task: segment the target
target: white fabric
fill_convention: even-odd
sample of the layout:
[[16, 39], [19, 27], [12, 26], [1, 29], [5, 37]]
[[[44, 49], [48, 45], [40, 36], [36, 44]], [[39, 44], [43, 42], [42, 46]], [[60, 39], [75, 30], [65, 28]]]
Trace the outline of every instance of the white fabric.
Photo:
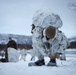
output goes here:
[[[41, 54], [45, 56], [49, 55], [50, 54], [54, 55], [56, 53], [64, 53], [65, 49], [67, 48], [68, 42], [68, 41], [65, 35], [61, 32], [57, 30], [56, 31], [56, 35], [54, 39], [51, 39], [47, 41], [46, 37], [45, 35], [43, 39], [42, 36], [42, 30], [44, 30], [40, 27], [38, 27], [34, 29], [33, 32], [32, 38], [33, 44], [33, 55], [35, 55], [40, 56]], [[45, 43], [45, 42], [49, 42], [51, 47], [49, 48], [51, 49], [47, 49]], [[37, 35], [37, 36], [36, 37], [36, 35]]]
[[[68, 45], [68, 40], [64, 34], [62, 32], [58, 31], [58, 32], [54, 39], [52, 41], [51, 39], [47, 42], [49, 42], [51, 46], [48, 54], [52, 54], [53, 55], [57, 53], [62, 53], [63, 54]], [[48, 49], [47, 48], [47, 50], [48, 50]]]
[[53, 26], [57, 28], [60, 28], [62, 25], [63, 24], [59, 16], [59, 15], [53, 13], [49, 10], [38, 10], [33, 17], [33, 23], [35, 26], [39, 26], [43, 28], [47, 27], [48, 26]]
[[35, 29], [33, 31], [32, 39], [33, 45], [32, 43], [33, 49], [32, 55], [34, 56], [37, 55], [35, 56], [40, 56], [42, 52], [43, 54], [44, 52], [43, 44], [42, 37], [42, 32], [43, 28], [39, 27], [35, 27]]
[[8, 61], [11, 62], [18, 62], [19, 58], [19, 54], [17, 50], [13, 48], [8, 48]]
[[[42, 57], [46, 55], [52, 54], [53, 56], [56, 52], [63, 53], [64, 53], [64, 49], [68, 48], [67, 47], [67, 43], [68, 41], [64, 34], [59, 32], [60, 31], [56, 30], [56, 34], [54, 38], [49, 40], [46, 39], [45, 30], [48, 26], [52, 26], [56, 28], [57, 29], [61, 27], [62, 26], [62, 22], [59, 16], [59, 15], [53, 13], [48, 10], [38, 10], [35, 14], [33, 18], [33, 23], [35, 26], [35, 28], [31, 31], [33, 32], [32, 39], [33, 45], [32, 43], [33, 49], [33, 53], [32, 51], [33, 56], [37, 55], [39, 58], [41, 56]], [[50, 47], [51, 45], [53, 46], [49, 48], [51, 49], [47, 49], [46, 44], [45, 46], [45, 42], [46, 42], [50, 43]], [[43, 36], [44, 34], [44, 38]]]
[[27, 50], [23, 49], [21, 50], [20, 51], [21, 56], [20, 60], [24, 59], [23, 60], [25, 61], [26, 60]]

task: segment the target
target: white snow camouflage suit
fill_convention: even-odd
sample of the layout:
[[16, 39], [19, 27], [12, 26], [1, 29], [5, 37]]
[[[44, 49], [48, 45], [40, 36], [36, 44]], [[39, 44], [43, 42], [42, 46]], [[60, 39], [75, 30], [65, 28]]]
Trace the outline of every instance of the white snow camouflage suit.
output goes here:
[[[41, 59], [45, 56], [48, 56], [49, 54], [53, 55], [57, 53], [62, 53], [63, 54], [64, 53], [66, 48], [67, 48], [68, 44], [68, 40], [64, 34], [60, 31], [58, 29], [56, 30], [56, 34], [54, 38], [49, 40], [47, 40], [45, 36], [43, 38], [42, 36], [43, 28], [39, 27], [35, 27], [35, 29], [33, 31], [32, 39], [33, 45], [32, 43], [33, 49], [32, 53], [34, 57], [35, 56], [36, 56], [40, 59]], [[50, 49], [47, 49], [46, 45], [45, 44], [46, 42], [50, 43]]]
[[[33, 18], [33, 23], [35, 26], [35, 28], [31, 31], [33, 32], [32, 39], [33, 45], [32, 43], [33, 48], [32, 55], [35, 56], [36, 56], [40, 59], [41, 59], [45, 56], [48, 56], [50, 54], [54, 55], [56, 53], [64, 53], [64, 52], [68, 45], [68, 41], [65, 35], [60, 31], [57, 29], [60, 28], [62, 26], [62, 22], [60, 18], [57, 14], [51, 13], [50, 11], [46, 10], [40, 10], [38, 11], [37, 11]], [[54, 26], [56, 29], [56, 34], [54, 38], [49, 40], [46, 39], [45, 30], [48, 26], [49, 27], [50, 26]], [[45, 44], [46, 42], [50, 43], [50, 49], [47, 49]]]

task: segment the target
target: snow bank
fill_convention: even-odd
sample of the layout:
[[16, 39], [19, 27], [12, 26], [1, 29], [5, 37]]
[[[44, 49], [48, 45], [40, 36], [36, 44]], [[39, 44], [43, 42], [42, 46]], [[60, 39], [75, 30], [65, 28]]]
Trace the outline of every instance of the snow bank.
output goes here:
[[[57, 58], [57, 63], [58, 67], [49, 67], [45, 66], [37, 67], [39, 66], [28, 67], [28, 63], [30, 62], [34, 62], [32, 61], [30, 61], [31, 55], [29, 54], [27, 54], [26, 61], [22, 61], [22, 60], [18, 62], [14, 63], [13, 62], [9, 63], [11, 62], [7, 63], [0, 63], [0, 75], [76, 75], [76, 57], [67, 57], [67, 60], [66, 61], [62, 61], [58, 59]], [[50, 58], [46, 57], [45, 58], [46, 65], [48, 63], [49, 59]]]

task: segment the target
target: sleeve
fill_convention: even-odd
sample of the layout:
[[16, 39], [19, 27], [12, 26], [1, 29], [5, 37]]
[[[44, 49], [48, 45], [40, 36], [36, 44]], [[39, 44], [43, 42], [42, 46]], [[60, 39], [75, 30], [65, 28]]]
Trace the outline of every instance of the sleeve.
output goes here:
[[62, 33], [60, 33], [60, 34], [59, 47], [58, 52], [63, 53], [65, 52], [65, 48], [66, 50], [69, 44], [67, 37]]

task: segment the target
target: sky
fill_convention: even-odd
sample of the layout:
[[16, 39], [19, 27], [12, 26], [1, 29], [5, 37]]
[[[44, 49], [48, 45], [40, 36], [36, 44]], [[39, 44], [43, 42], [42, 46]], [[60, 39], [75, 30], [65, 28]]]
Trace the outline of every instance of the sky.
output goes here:
[[74, 36], [76, 36], [76, 20], [75, 22], [76, 17], [75, 13], [69, 8], [71, 7], [68, 7], [68, 4], [71, 3], [76, 2], [76, 0], [0, 0], [0, 33], [8, 34], [12, 34], [27, 35], [32, 35], [31, 33], [31, 29], [32, 19], [35, 12], [40, 9], [48, 9], [48, 8], [54, 12], [54, 13], [58, 14], [61, 18], [63, 22], [63, 24], [62, 28], [59, 29], [62, 30], [67, 37], [70, 38]]

